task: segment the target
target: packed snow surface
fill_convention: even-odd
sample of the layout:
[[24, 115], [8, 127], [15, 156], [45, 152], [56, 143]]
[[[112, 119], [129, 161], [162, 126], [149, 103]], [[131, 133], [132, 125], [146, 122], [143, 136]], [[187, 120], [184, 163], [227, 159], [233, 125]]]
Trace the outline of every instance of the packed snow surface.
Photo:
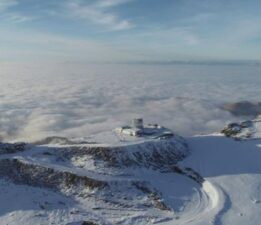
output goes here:
[[218, 195], [214, 199], [216, 203], [216, 207], [217, 211], [213, 213], [208, 213], [202, 217], [202, 221], [192, 221], [192, 224], [259, 224], [261, 211], [260, 202], [261, 204], [261, 166], [260, 162], [261, 158], [261, 140], [238, 141], [217, 135], [213, 135], [209, 136], [201, 136], [190, 138], [188, 140], [193, 152], [191, 156], [186, 159], [182, 164], [189, 166], [198, 172], [211, 184]]

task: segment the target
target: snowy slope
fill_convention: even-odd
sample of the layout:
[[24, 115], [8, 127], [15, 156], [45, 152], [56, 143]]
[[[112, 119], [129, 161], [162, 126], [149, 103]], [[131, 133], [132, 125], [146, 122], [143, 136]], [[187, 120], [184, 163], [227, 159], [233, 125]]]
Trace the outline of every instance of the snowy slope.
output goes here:
[[[89, 144], [85, 141], [81, 142], [50, 138], [41, 145], [20, 145], [14, 148], [10, 145], [5, 145], [4, 151], [0, 152], [0, 174], [2, 178], [0, 182], [0, 224], [6, 225], [61, 224], [83, 224], [83, 221], [91, 221], [101, 225], [114, 224], [158, 224], [167, 225], [196, 224], [200, 225], [209, 224], [219, 225], [224, 224], [259, 224], [261, 212], [261, 139], [256, 138], [243, 141], [239, 141], [218, 134], [212, 135], [190, 137], [185, 140], [177, 136], [173, 139], [156, 141], [126, 143], [114, 146], [106, 145]], [[8, 153], [9, 146], [12, 151]]]
[[199, 221], [192, 221], [192, 224], [260, 224], [261, 206], [261, 166], [260, 162], [261, 158], [261, 140], [256, 140], [241, 142], [221, 136], [200, 136], [187, 139], [192, 149], [193, 154], [182, 163], [185, 166], [189, 166], [198, 172], [210, 183], [211, 183], [218, 193], [216, 205], [219, 211], [212, 213], [208, 213], [202, 217]]
[[[10, 214], [5, 214], [5, 206], [3, 206], [2, 220], [4, 224], [14, 224], [18, 221], [22, 224], [67, 224], [91, 219], [99, 224], [120, 224], [141, 223], [146, 224], [151, 221], [165, 221], [173, 218], [173, 207], [165, 202], [161, 193], [146, 177], [150, 177], [158, 180], [162, 173], [155, 170], [164, 170], [168, 173], [174, 168], [170, 167], [188, 155], [189, 151], [185, 140], [178, 136], [163, 140], [154, 140], [134, 142], [128, 144], [112, 146], [106, 145], [70, 143], [70, 145], [54, 143], [50, 145], [20, 145], [23, 147], [13, 149], [13, 145], [2, 145], [5, 150], [0, 155], [0, 177], [5, 179], [0, 187], [3, 200], [5, 196], [4, 191], [5, 186], [12, 186], [9, 195], [13, 202], [15, 196], [19, 194], [19, 204], [25, 202], [25, 207], [11, 203], [9, 207]], [[183, 188], [183, 181], [188, 183], [189, 187], [194, 186], [200, 193], [200, 185], [184, 175], [176, 175], [182, 180], [181, 184]], [[65, 204], [62, 210], [57, 210], [59, 201], [63, 202], [68, 199], [75, 203], [71, 207]], [[47, 196], [54, 201], [43, 203], [42, 194], [46, 189], [48, 192]], [[26, 185], [27, 194], [20, 197], [19, 192], [25, 187], [19, 185]], [[57, 194], [61, 197], [56, 201], [52, 196]], [[30, 191], [36, 192], [33, 200]], [[188, 188], [189, 195], [193, 196], [193, 192]], [[60, 219], [52, 218], [54, 215]], [[37, 214], [41, 215], [39, 220]], [[58, 142], [62, 140], [58, 138]]]

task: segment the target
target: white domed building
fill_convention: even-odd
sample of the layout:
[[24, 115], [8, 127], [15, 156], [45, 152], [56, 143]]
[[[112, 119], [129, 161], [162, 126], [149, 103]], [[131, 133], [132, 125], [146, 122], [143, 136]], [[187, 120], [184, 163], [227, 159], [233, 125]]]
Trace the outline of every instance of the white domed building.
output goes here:
[[152, 124], [144, 125], [143, 123], [143, 119], [141, 118], [134, 118], [132, 122], [132, 126], [126, 125], [128, 126], [123, 126], [115, 129], [116, 133], [124, 137], [130, 136], [147, 138], [156, 139], [164, 139], [169, 138], [174, 136], [173, 132], [171, 130], [157, 124]]

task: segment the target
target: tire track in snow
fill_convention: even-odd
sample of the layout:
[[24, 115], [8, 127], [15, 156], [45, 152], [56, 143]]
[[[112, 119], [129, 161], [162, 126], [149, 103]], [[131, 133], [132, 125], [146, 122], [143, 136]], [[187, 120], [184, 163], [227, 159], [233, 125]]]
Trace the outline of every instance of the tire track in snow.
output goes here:
[[182, 216], [180, 221], [179, 222], [180, 225], [195, 224], [201, 225], [203, 224], [207, 224], [222, 225], [222, 218], [223, 216], [228, 210], [231, 206], [231, 201], [229, 197], [221, 187], [207, 180], [202, 184], [202, 187], [201, 192], [197, 193], [200, 195], [199, 204], [195, 206], [197, 210], [190, 212], [188, 212], [182, 220]]

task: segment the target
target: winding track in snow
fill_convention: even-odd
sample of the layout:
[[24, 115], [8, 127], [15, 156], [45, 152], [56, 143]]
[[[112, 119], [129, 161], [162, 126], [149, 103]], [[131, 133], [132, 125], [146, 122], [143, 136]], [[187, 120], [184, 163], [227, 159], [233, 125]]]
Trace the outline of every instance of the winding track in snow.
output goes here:
[[212, 224], [219, 225], [223, 214], [226, 210], [224, 207], [229, 200], [227, 199], [228, 197], [224, 192], [222, 188], [215, 184], [210, 181], [206, 180], [202, 185], [202, 189], [201, 190], [197, 190], [199, 196], [198, 203], [198, 204], [193, 206], [194, 210], [185, 213], [182, 215], [181, 213], [180, 221], [179, 219], [178, 224], [182, 225], [191, 224], [203, 224], [207, 223], [207, 224], [211, 223]]

